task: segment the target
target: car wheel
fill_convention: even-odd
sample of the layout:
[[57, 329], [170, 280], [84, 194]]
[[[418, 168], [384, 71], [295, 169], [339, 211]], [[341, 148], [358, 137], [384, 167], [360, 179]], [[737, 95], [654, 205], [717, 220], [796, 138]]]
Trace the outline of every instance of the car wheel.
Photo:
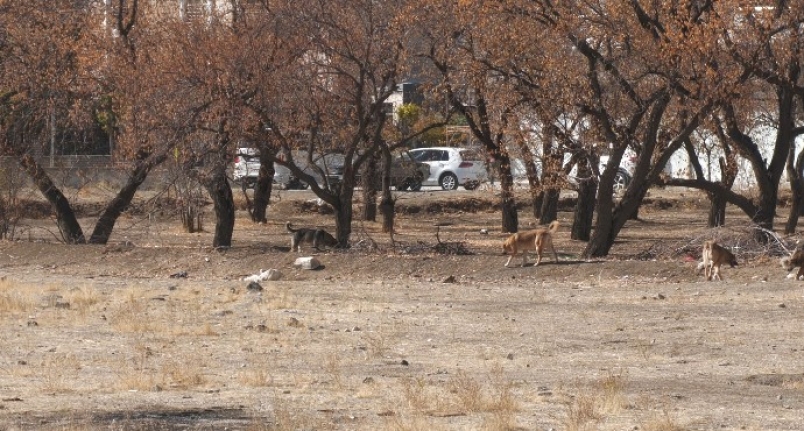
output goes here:
[[473, 190], [477, 189], [479, 186], [479, 182], [467, 182], [464, 186], [465, 189], [470, 191]]
[[613, 187], [614, 193], [618, 195], [624, 193], [630, 182], [631, 178], [626, 172], [622, 170], [618, 170], [615, 176]]
[[451, 191], [452, 190], [456, 190], [458, 186], [458, 182], [457, 178], [454, 174], [450, 173], [444, 173], [441, 178], [439, 182], [443, 190]]

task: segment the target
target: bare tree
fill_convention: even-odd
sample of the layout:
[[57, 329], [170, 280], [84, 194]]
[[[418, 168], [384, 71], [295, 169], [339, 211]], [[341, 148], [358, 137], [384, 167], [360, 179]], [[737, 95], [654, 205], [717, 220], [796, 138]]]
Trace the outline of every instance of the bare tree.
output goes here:
[[[747, 196], [734, 192], [726, 185], [698, 177], [692, 180], [672, 179], [667, 184], [690, 186], [702, 189], [740, 208], [756, 225], [766, 230], [772, 230], [778, 199], [779, 184], [787, 165], [795, 200], [800, 200], [800, 193], [797, 189], [797, 177], [793, 155], [793, 141], [803, 132], [800, 113], [796, 108], [796, 101], [801, 99], [804, 90], [802, 86], [801, 51], [802, 40], [800, 31], [803, 5], [779, 1], [773, 8], [742, 8], [732, 4], [716, 4], [729, 19], [719, 43], [726, 48], [732, 64], [738, 71], [740, 78], [740, 87], [746, 90], [718, 104], [717, 122], [733, 151], [748, 162], [759, 192], [757, 196]], [[751, 133], [754, 123], [765, 121], [767, 127], [776, 131], [770, 146]], [[798, 218], [798, 202], [794, 202], [785, 230], [792, 233]], [[766, 233], [757, 229], [757, 240], [767, 240]]]
[[[272, 162], [288, 167], [294, 176], [307, 183], [315, 194], [334, 209], [337, 238], [341, 246], [347, 246], [351, 231], [353, 195], [359, 173], [368, 159], [381, 149], [383, 142], [379, 138], [387, 125], [385, 102], [395, 89], [404, 70], [404, 24], [401, 5], [390, 2], [376, 2], [365, 0], [351, 0], [344, 2], [332, 3], [311, 1], [287, 2], [272, 9], [280, 17], [292, 50], [301, 54], [297, 59], [274, 71], [272, 85], [255, 90], [255, 95], [244, 102], [266, 126], [277, 155]], [[330, 164], [324, 163], [332, 153], [338, 153], [340, 174], [336, 181]], [[306, 165], [314, 171], [305, 170]]]

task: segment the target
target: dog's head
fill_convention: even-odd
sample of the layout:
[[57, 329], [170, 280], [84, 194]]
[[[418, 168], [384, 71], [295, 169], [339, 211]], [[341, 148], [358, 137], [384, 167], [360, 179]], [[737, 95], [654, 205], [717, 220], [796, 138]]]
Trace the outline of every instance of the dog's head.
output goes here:
[[731, 254], [729, 263], [732, 268], [736, 266], [738, 266], [738, 262], [736, 261], [736, 257], [732, 255]]
[[792, 263], [792, 256], [793, 255], [782, 258], [780, 261], [782, 267], [787, 271], [792, 271], [794, 267]]
[[791, 255], [781, 259], [781, 263], [783, 268], [788, 271], [792, 271], [796, 266], [804, 265], [804, 249], [798, 248]]
[[338, 244], [338, 240], [329, 233], [325, 231], [321, 230], [321, 236], [320, 240], [324, 246], [331, 247], [336, 247]]
[[503, 254], [512, 254], [516, 252], [516, 246], [517, 234], [514, 234], [510, 236], [504, 241], [502, 246], [503, 250]]

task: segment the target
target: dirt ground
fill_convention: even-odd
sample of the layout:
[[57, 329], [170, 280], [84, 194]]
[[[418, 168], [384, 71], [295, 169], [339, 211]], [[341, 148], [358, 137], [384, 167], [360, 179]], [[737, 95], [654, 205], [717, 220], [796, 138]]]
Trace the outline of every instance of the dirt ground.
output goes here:
[[[66, 246], [54, 241], [52, 220], [23, 220], [18, 241], [0, 241], [0, 430], [654, 430], [803, 430], [804, 422], [804, 282], [788, 279], [777, 258], [743, 245], [735, 249], [740, 266], [724, 269], [724, 282], [706, 282], [694, 270], [700, 242], [712, 236], [734, 241], [746, 228], [744, 215], [729, 212], [730, 228], [708, 231], [701, 197], [695, 191], [655, 190], [637, 220], [629, 222], [608, 259], [586, 261], [579, 257], [585, 243], [569, 240], [570, 208], [564, 204], [558, 218], [563, 224], [555, 240], [560, 260], [556, 265], [551, 256], [540, 266], [504, 268], [498, 213], [489, 205], [493, 191], [400, 193], [395, 248], [376, 223], [354, 222], [352, 250], [314, 252], [324, 267], [314, 271], [295, 269], [284, 222], [333, 229], [333, 216], [315, 213], [310, 192], [282, 192], [270, 209], [268, 225], [253, 225], [243, 210], [238, 213], [234, 247], [224, 251], [211, 250], [211, 215], [203, 233], [185, 234], [169, 210], [142, 203], [121, 219], [108, 246]], [[270, 267], [282, 271], [281, 280], [261, 282], [262, 291], [248, 289], [244, 277]], [[535, 224], [527, 206], [519, 212], [522, 227]], [[88, 214], [81, 222], [88, 231], [94, 219]]]

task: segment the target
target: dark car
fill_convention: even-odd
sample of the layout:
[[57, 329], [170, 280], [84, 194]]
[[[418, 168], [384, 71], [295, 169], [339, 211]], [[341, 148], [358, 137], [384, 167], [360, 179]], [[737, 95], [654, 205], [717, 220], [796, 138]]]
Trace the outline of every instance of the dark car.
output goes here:
[[409, 153], [404, 152], [395, 156], [392, 161], [390, 176], [391, 186], [401, 191], [409, 190], [412, 191], [417, 191], [421, 189], [423, 182], [430, 176], [430, 166], [426, 163], [414, 161]]
[[[392, 156], [390, 176], [390, 186], [399, 191], [417, 191], [421, 189], [423, 181], [429, 176], [430, 168], [426, 163], [418, 162], [414, 160], [409, 153], [403, 152]], [[377, 189], [381, 188], [383, 171], [382, 162], [377, 167], [376, 175], [374, 178], [374, 185]], [[360, 178], [358, 182], [363, 182]]]

